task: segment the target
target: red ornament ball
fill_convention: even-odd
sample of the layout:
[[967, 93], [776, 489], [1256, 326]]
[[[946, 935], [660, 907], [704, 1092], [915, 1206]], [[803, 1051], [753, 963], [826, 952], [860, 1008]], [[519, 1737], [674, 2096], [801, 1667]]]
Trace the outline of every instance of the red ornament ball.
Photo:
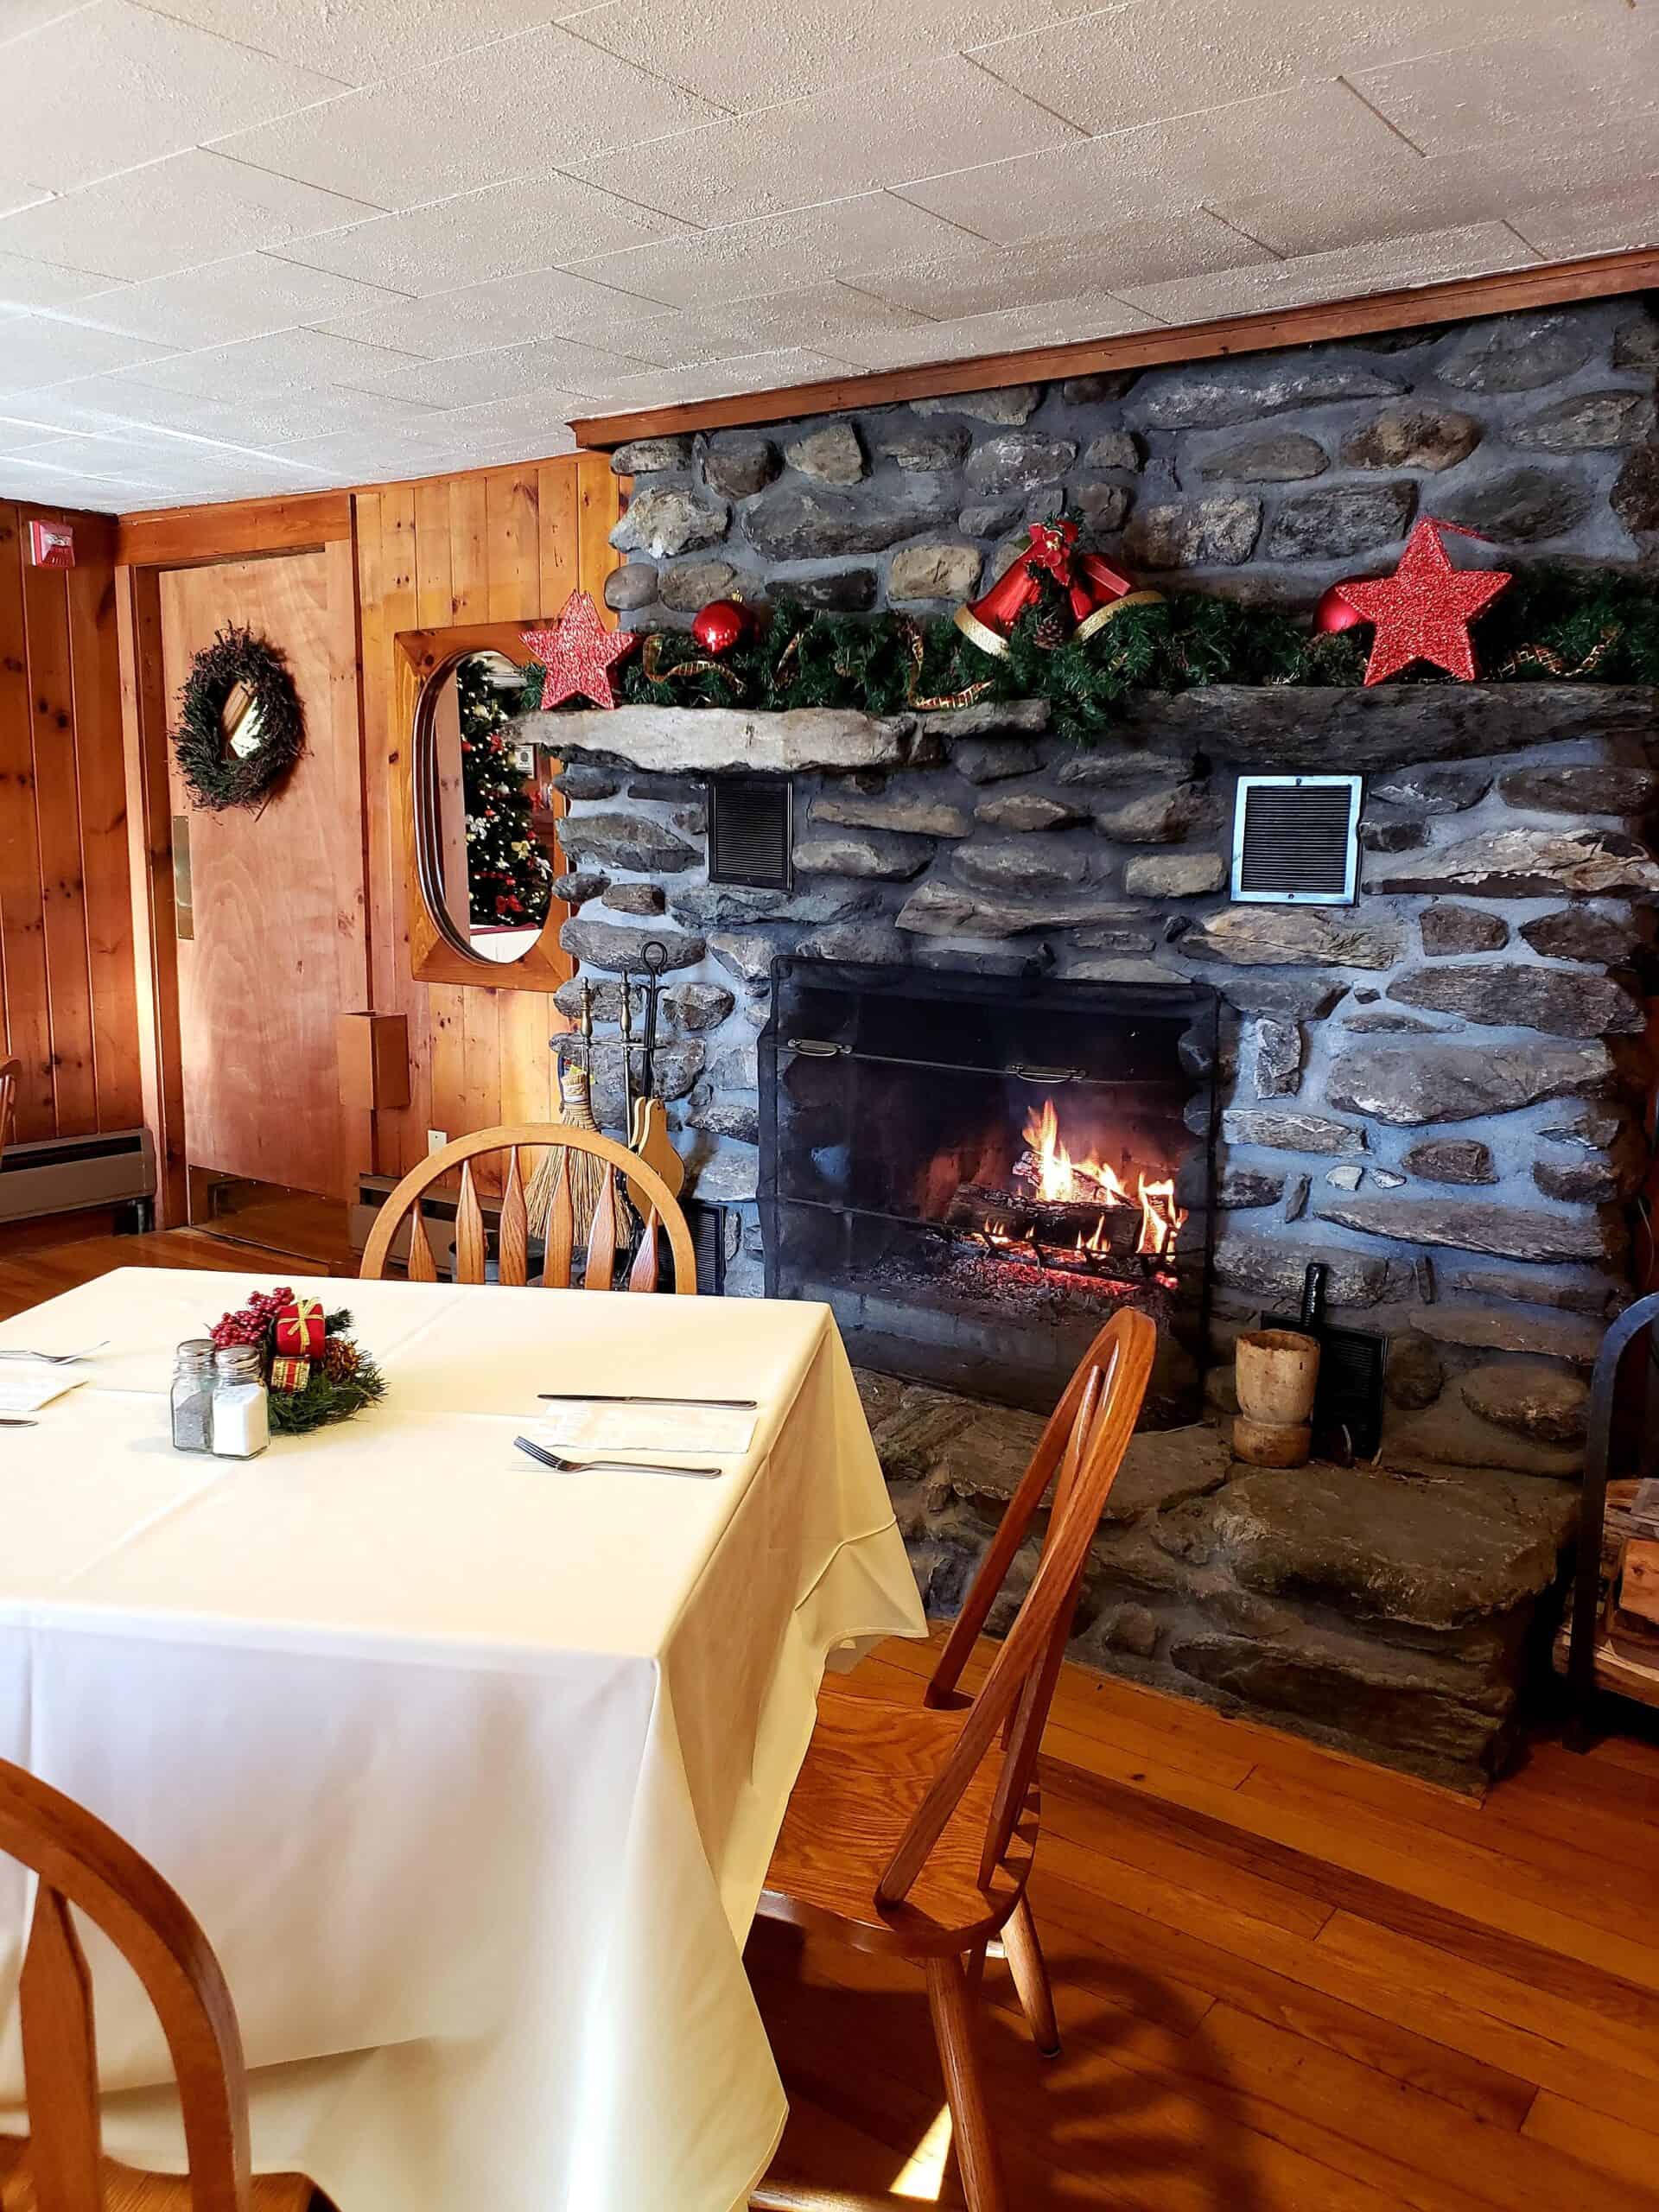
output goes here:
[[705, 651], [718, 657], [730, 652], [744, 636], [747, 620], [746, 609], [736, 601], [723, 599], [707, 603], [693, 619], [692, 633]]
[[1366, 620], [1344, 595], [1345, 582], [1339, 582], [1327, 588], [1318, 602], [1313, 619], [1315, 631], [1322, 633], [1335, 634], [1344, 632]]

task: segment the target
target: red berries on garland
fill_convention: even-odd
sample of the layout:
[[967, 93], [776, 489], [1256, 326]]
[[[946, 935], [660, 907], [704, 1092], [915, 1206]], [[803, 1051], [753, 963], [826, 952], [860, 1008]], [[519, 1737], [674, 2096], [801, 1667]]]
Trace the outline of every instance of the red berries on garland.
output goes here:
[[268, 1293], [252, 1292], [245, 1307], [226, 1314], [207, 1332], [216, 1348], [224, 1349], [239, 1345], [264, 1345], [278, 1312], [296, 1300], [292, 1287], [283, 1287]]

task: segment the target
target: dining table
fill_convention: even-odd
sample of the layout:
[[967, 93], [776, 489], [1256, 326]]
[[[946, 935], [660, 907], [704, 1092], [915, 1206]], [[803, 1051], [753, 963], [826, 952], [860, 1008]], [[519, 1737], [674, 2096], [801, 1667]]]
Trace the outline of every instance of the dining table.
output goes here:
[[[877, 1638], [926, 1632], [913, 1579], [835, 1319], [822, 1304], [283, 1277], [251, 1253], [245, 1275], [125, 1267], [0, 1324], [0, 1351], [87, 1351], [34, 1425], [0, 1427], [0, 1752], [105, 1818], [179, 1890], [217, 1952], [237, 2005], [248, 2065], [255, 2171], [302, 2171], [347, 2212], [734, 2212], [772, 2160], [787, 2108], [741, 1956], [828, 1664], [849, 1665]], [[342, 1309], [388, 1383], [383, 1403], [243, 1461], [174, 1450], [168, 1421], [174, 1349], [260, 1289], [280, 1286]], [[106, 2149], [134, 2164], [184, 2168], [166, 2049], [134, 1977], [90, 1929]], [[677, 1398], [695, 1433], [702, 1401], [753, 1401], [727, 1450], [632, 1449], [632, 1467], [555, 1469], [514, 1447], [555, 1406], [540, 1394]], [[0, 2128], [24, 2129], [16, 1988], [33, 1888], [19, 1866], [0, 1859]], [[664, 1461], [717, 1465], [713, 1476], [662, 1471]]]

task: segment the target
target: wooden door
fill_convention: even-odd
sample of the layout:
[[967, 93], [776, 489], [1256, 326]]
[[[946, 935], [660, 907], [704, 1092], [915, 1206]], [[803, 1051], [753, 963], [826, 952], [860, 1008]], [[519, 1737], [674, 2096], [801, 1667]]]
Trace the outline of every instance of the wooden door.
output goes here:
[[168, 768], [174, 817], [188, 817], [194, 934], [177, 944], [180, 1044], [187, 1160], [192, 1170], [342, 1199], [371, 1160], [355, 1157], [362, 1132], [342, 1109], [338, 1070], [336, 1016], [369, 1005], [365, 925], [365, 881], [350, 546], [165, 572], [160, 579], [163, 671], [170, 704], [194, 656], [231, 622], [245, 627], [284, 653], [305, 714], [305, 753], [261, 810], [193, 809], [172, 759]]

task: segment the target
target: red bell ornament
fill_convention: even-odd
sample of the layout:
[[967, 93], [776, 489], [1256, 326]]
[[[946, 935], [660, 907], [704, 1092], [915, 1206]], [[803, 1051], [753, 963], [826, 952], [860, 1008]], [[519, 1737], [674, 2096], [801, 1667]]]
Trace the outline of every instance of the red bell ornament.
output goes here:
[[1158, 602], [1161, 594], [1134, 589], [1132, 581], [1097, 555], [1077, 550], [1077, 524], [1065, 517], [1028, 524], [1031, 544], [978, 601], [957, 611], [956, 626], [980, 650], [999, 657], [1007, 656], [1009, 636], [1020, 615], [1042, 598], [1041, 574], [1049, 575], [1065, 594], [1073, 643], [1089, 638], [1126, 605]]
[[706, 652], [718, 657], [732, 651], [743, 638], [747, 627], [747, 611], [740, 602], [727, 598], [707, 603], [694, 618], [691, 632]]
[[1367, 620], [1344, 595], [1349, 582], [1360, 581], [1355, 579], [1343, 581], [1328, 588], [1319, 599], [1314, 610], [1313, 626], [1315, 632], [1325, 634], [1339, 634]]

